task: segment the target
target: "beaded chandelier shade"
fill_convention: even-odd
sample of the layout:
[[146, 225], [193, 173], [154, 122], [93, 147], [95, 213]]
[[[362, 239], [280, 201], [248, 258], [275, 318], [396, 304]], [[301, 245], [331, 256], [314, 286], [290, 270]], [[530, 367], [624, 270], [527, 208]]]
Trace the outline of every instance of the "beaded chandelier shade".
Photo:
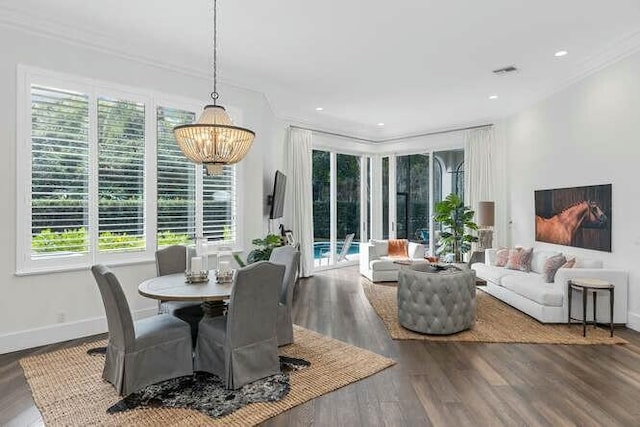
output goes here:
[[174, 134], [183, 154], [193, 162], [199, 164], [205, 164], [208, 174], [222, 174], [223, 166], [236, 163], [243, 159], [251, 147], [255, 133], [248, 129], [234, 126], [224, 107], [215, 105], [206, 105], [200, 117], [194, 124], [182, 125], [174, 128]]
[[217, 91], [217, 0], [214, 0], [214, 8], [213, 15], [214, 19], [213, 82], [213, 91], [211, 95], [214, 105], [207, 105], [198, 120], [194, 124], [181, 125], [174, 128], [174, 135], [181, 150], [186, 157], [196, 164], [202, 164], [206, 166], [208, 175], [222, 174], [224, 165], [229, 165], [237, 163], [245, 157], [252, 145], [255, 133], [248, 129], [235, 126], [224, 107], [217, 105], [219, 95]]

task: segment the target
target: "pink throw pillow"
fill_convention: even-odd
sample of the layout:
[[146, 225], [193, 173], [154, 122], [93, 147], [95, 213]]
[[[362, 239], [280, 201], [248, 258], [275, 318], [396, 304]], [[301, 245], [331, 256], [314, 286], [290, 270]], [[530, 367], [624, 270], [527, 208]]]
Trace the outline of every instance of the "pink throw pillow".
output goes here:
[[495, 266], [499, 267], [503, 267], [507, 264], [509, 253], [509, 249], [499, 249], [496, 253]]
[[509, 255], [507, 263], [504, 268], [522, 271], [527, 272], [531, 272], [531, 263], [533, 248], [517, 248], [509, 250]]
[[575, 267], [576, 259], [574, 258], [570, 258], [572, 259], [568, 259], [561, 267], [562, 268], [573, 268]]
[[553, 283], [554, 281], [556, 272], [560, 268], [566, 263], [566, 259], [564, 255], [560, 254], [551, 257], [547, 259], [544, 265], [543, 270], [543, 275], [546, 283]]

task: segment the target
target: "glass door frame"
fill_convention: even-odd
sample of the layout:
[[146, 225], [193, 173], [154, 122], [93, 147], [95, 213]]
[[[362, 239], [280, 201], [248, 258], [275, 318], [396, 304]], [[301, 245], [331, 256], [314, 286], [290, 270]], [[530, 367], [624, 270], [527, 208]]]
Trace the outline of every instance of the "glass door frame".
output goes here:
[[[350, 260], [337, 263], [338, 232], [337, 227], [337, 158], [338, 154], [352, 156], [357, 158], [359, 166], [360, 210], [359, 230], [360, 234], [359, 242], [354, 242], [351, 244], [358, 244], [364, 242], [368, 242], [369, 237], [369, 225], [367, 221], [367, 186], [370, 191], [371, 202], [369, 212], [370, 218], [373, 218], [374, 213], [373, 188], [374, 179], [372, 177], [374, 173], [374, 169], [373, 164], [367, 169], [372, 161], [373, 155], [338, 150], [322, 147], [314, 147], [313, 151], [323, 151], [329, 153], [330, 167], [329, 179], [330, 197], [330, 212], [329, 227], [330, 231], [329, 254], [328, 265], [314, 264], [314, 271], [319, 271], [359, 264], [359, 259]], [[369, 186], [362, 184], [368, 180]], [[370, 173], [366, 176], [369, 169]]]
[[[410, 150], [399, 152], [378, 154], [379, 159], [388, 158], [388, 211], [388, 224], [383, 223], [383, 203], [382, 199], [374, 208], [378, 211], [377, 218], [379, 218], [383, 228], [388, 227], [389, 240], [397, 237], [397, 208], [396, 189], [397, 167], [397, 156], [420, 155], [429, 155], [429, 169], [428, 173], [429, 197], [429, 219], [428, 223], [430, 236], [428, 251], [432, 254], [435, 248], [434, 239], [434, 223], [433, 219], [434, 207], [433, 199], [434, 195], [434, 168], [435, 154], [439, 152], [462, 150], [464, 153], [464, 146], [455, 146], [447, 147], [436, 147], [425, 150]], [[373, 183], [378, 187], [372, 186], [372, 192], [378, 191], [382, 195], [382, 161], [380, 161], [380, 168], [377, 170], [379, 179]], [[372, 214], [372, 218], [377, 217]]]

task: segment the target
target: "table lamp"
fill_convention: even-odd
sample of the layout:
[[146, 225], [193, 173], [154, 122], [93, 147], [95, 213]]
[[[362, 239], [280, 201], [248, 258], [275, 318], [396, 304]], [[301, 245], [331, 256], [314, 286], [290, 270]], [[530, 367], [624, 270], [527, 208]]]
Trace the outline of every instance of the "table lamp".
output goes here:
[[479, 226], [478, 233], [478, 250], [485, 250], [492, 247], [492, 239], [495, 214], [495, 207], [493, 201], [480, 201], [478, 204], [478, 208], [477, 225]]

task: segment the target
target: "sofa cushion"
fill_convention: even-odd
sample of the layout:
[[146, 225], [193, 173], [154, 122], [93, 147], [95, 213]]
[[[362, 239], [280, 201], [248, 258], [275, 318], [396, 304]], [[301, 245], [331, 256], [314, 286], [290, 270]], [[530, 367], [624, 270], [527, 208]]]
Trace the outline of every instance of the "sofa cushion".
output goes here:
[[374, 247], [375, 249], [375, 255], [379, 257], [388, 255], [388, 241], [386, 240], [381, 240], [371, 239], [370, 242]]
[[390, 271], [399, 270], [400, 264], [395, 263], [393, 260], [382, 258], [384, 259], [379, 259], [371, 261], [370, 266], [371, 270], [376, 271]]
[[509, 249], [505, 248], [501, 249], [499, 249], [496, 253], [495, 261], [494, 265], [497, 267], [502, 267], [506, 266], [508, 260], [509, 254]]
[[534, 250], [531, 261], [531, 271], [542, 274], [544, 273], [545, 264], [549, 258], [562, 254], [556, 251], [542, 251]]
[[501, 278], [507, 275], [526, 275], [527, 273], [522, 272], [514, 270], [510, 270], [500, 267], [489, 266], [483, 263], [475, 263], [470, 267], [476, 271], [476, 276], [491, 282], [497, 285], [501, 285]]
[[408, 258], [408, 249], [407, 251], [408, 241], [405, 239], [389, 239], [388, 242], [388, 256], [402, 258]]
[[598, 259], [585, 258], [576, 256], [571, 254], [564, 254], [569, 262], [573, 258], [575, 262], [574, 268], [603, 268], [603, 264], [602, 260]]
[[603, 268], [603, 262], [600, 260], [585, 258], [576, 258], [576, 261], [575, 268]]
[[421, 244], [413, 242], [409, 242], [408, 245], [408, 256], [413, 259], [424, 259], [425, 255], [425, 246]]
[[516, 293], [541, 305], [561, 307], [563, 303], [563, 291], [562, 286], [552, 283], [544, 283], [542, 275], [535, 273], [526, 273], [523, 275], [506, 275], [500, 280], [503, 287]]
[[533, 248], [514, 248], [509, 251], [509, 258], [505, 267], [505, 268], [513, 270], [517, 270], [527, 272], [531, 271], [531, 259], [533, 251]]
[[556, 271], [566, 263], [566, 259], [564, 255], [558, 254], [547, 259], [544, 265], [543, 272], [542, 274], [544, 279], [545, 283], [552, 283], [554, 282]]

